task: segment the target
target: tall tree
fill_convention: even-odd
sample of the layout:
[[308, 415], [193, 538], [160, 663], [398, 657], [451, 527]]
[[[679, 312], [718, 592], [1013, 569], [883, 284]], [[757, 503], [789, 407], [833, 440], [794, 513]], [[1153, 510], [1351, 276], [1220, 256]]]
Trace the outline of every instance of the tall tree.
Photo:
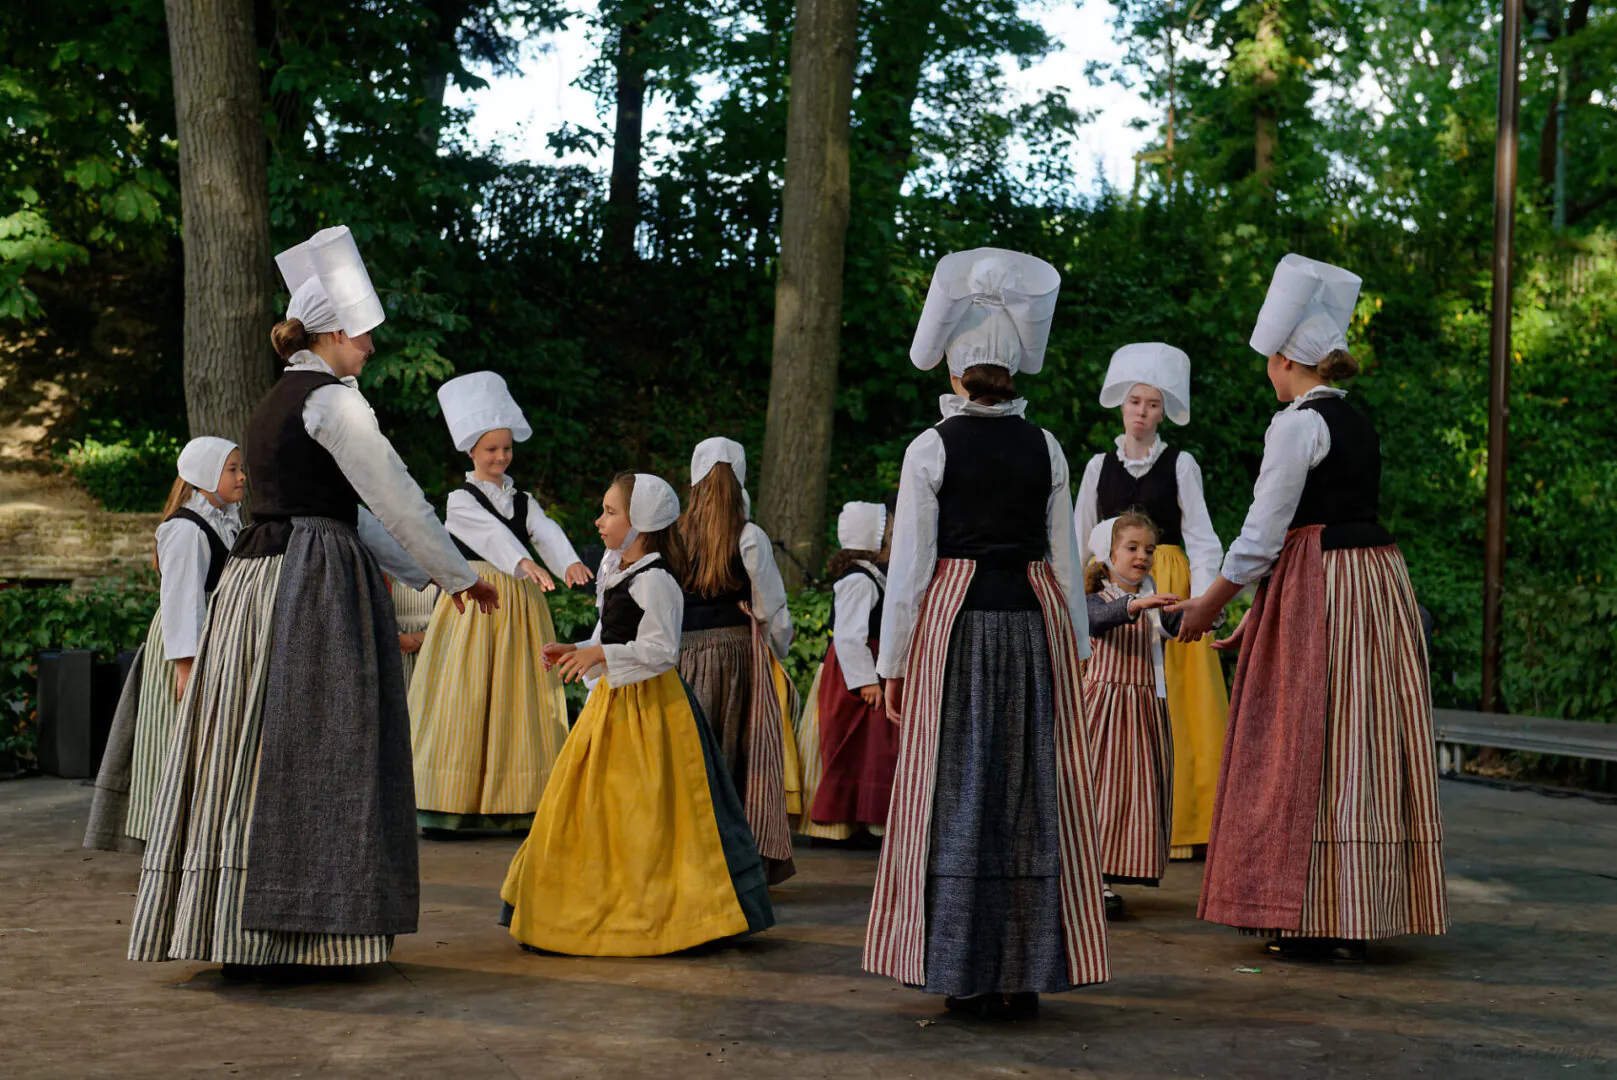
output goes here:
[[272, 358], [266, 346], [272, 283], [267, 160], [251, 0], [166, 0], [178, 135], [185, 281], [184, 368], [189, 426], [193, 435], [219, 435], [241, 442], [253, 407], [272, 381]]
[[857, 0], [799, 0], [793, 33], [780, 256], [776, 285], [773, 355], [760, 496], [760, 520], [789, 556], [783, 569], [790, 586], [819, 564], [823, 540], [826, 489], [840, 343], [844, 250], [849, 208], [849, 131], [857, 37]]

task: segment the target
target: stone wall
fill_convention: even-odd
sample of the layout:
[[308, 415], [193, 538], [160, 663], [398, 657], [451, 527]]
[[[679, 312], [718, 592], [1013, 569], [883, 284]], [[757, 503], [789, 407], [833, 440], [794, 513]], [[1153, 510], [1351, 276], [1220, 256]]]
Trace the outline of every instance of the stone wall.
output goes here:
[[71, 582], [76, 587], [84, 587], [96, 579], [150, 565], [155, 544], [154, 532], [161, 519], [161, 514], [110, 513], [105, 511], [4, 507], [0, 509], [0, 580]]

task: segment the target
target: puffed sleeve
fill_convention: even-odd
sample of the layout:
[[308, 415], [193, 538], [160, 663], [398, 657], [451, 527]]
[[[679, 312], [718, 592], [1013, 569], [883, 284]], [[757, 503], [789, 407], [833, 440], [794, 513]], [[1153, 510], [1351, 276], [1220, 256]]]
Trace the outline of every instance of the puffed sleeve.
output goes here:
[[454, 537], [464, 543], [501, 572], [515, 577], [519, 563], [530, 555], [519, 540], [499, 521], [477, 502], [476, 498], [462, 488], [450, 492], [446, 501], [446, 530]]
[[581, 560], [559, 523], [548, 517], [537, 499], [529, 492], [526, 528], [537, 552], [547, 568], [558, 577], [563, 576], [568, 568]]
[[450, 592], [461, 592], [475, 584], [477, 579], [387, 438], [381, 433], [374, 414], [361, 393], [346, 385], [334, 384], [318, 387], [306, 397], [303, 413], [305, 431], [330, 453], [365, 505], [420, 566], [431, 575], [431, 579]]
[[211, 559], [209, 544], [201, 529], [189, 520], [178, 518], [161, 523], [156, 532], [157, 557], [160, 574], [160, 596], [164, 654], [168, 661], [195, 657], [207, 613], [206, 578]]
[[784, 582], [774, 557], [770, 539], [762, 529], [749, 521], [742, 531], [739, 543], [740, 556], [751, 581], [753, 617], [764, 624], [773, 651], [779, 659], [785, 660], [794, 635]]
[[1087, 464], [1081, 482], [1075, 506], [1074, 521], [1079, 554], [1078, 566], [1080, 571], [1087, 567], [1092, 556], [1088, 546], [1090, 534], [1099, 522], [1098, 501], [1098, 482], [1103, 464], [1104, 454], [1094, 454]]
[[1068, 468], [1065, 456], [1056, 437], [1046, 430], [1045, 435], [1049, 454], [1052, 483], [1047, 503], [1047, 559], [1066, 599], [1080, 659], [1086, 658], [1091, 654], [1090, 633], [1078, 561], [1078, 552]]
[[937, 559], [938, 495], [947, 461], [942, 440], [936, 430], [930, 428], [911, 442], [902, 463], [898, 496], [895, 509], [887, 588], [880, 637], [882, 650], [876, 669], [883, 679], [904, 677], [920, 603], [933, 575]]
[[838, 662], [847, 687], [851, 692], [878, 682], [875, 659], [868, 645], [869, 619], [879, 599], [879, 591], [875, 582], [863, 573], [849, 573], [834, 584], [833, 640], [835, 644]]
[[1268, 573], [1278, 557], [1307, 480], [1308, 473], [1330, 450], [1329, 428], [1317, 411], [1290, 409], [1274, 415], [1265, 437], [1265, 451], [1254, 491], [1253, 502], [1239, 536], [1235, 538], [1224, 561], [1222, 576], [1233, 584], [1244, 585], [1258, 580]]
[[1191, 569], [1191, 596], [1199, 596], [1210, 586], [1218, 575], [1224, 552], [1207, 509], [1201, 468], [1191, 454], [1182, 451], [1177, 458], [1176, 472], [1181, 513], [1181, 527], [1187, 559]]

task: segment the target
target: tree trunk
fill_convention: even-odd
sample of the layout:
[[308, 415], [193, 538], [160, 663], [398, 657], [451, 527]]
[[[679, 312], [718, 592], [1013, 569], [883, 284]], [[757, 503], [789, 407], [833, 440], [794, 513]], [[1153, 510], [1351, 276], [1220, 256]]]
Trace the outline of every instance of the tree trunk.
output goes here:
[[894, 219], [913, 153], [914, 133], [913, 109], [925, 65], [932, 58], [933, 26], [942, 14], [944, 0], [890, 0], [881, 7], [882, 18], [868, 29], [871, 65], [861, 82], [859, 100], [862, 195], [860, 219], [890, 225]]
[[268, 344], [273, 284], [269, 221], [266, 152], [251, 0], [166, 0], [178, 133], [184, 263], [183, 370], [191, 435], [219, 435], [241, 443], [252, 411], [273, 380], [274, 362]]
[[[1555, 180], [1560, 117], [1558, 108], [1552, 107], [1547, 111], [1541, 133], [1538, 160], [1538, 171], [1540, 180], [1546, 187], [1553, 188]], [[1589, 0], [1575, 0], [1564, 22], [1559, 28], [1555, 43], [1557, 47], [1587, 27], [1591, 4]], [[1568, 71], [1569, 97], [1567, 103], [1569, 109], [1574, 102], [1571, 96], [1572, 88], [1579, 86], [1581, 73], [1574, 67]], [[1557, 54], [1557, 66], [1568, 63], [1564, 57]]]
[[1254, 110], [1254, 173], [1265, 188], [1271, 187], [1277, 136], [1278, 114], [1273, 101], [1273, 92], [1279, 81], [1279, 73], [1273, 60], [1281, 45], [1280, 13], [1278, 4], [1272, 2], [1266, 4], [1259, 21], [1256, 35], [1258, 62], [1253, 84], [1260, 89], [1260, 95]]
[[849, 212], [849, 129], [857, 35], [856, 0], [797, 0], [791, 59], [791, 85], [771, 377], [759, 506], [760, 522], [786, 554], [781, 567], [789, 588], [801, 584], [806, 574], [816, 572], [821, 559], [840, 337], [844, 247]]
[[639, 41], [648, 20], [648, 15], [625, 20], [619, 31], [615, 61], [616, 91], [616, 116], [608, 201], [605, 209], [604, 250], [608, 259], [621, 264], [632, 262], [635, 257], [635, 235], [639, 221], [639, 191], [643, 146], [643, 113], [646, 89], [646, 70]]

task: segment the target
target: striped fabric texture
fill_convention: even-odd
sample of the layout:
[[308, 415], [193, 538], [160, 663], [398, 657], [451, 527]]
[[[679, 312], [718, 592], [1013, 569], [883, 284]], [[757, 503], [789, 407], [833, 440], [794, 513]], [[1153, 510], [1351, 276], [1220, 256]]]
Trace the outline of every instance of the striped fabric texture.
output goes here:
[[[441, 591], [433, 584], [419, 591], [395, 580], [390, 582], [390, 593], [400, 634], [425, 633], [429, 626]], [[416, 662], [420, 655], [419, 651], [413, 654], [401, 654], [403, 665], [405, 682], [407, 689], [412, 681]]]
[[448, 595], [437, 600], [409, 691], [417, 808], [447, 814], [530, 815], [535, 812], [567, 733], [567, 710], [562, 683], [541, 662], [541, 648], [556, 638], [548, 606], [537, 584], [501, 573], [484, 561], [472, 561], [473, 570], [493, 584], [499, 595], [499, 608], [485, 614], [473, 603], [458, 612]]
[[153, 807], [167, 752], [179, 709], [175, 691], [177, 678], [175, 665], [167, 660], [164, 653], [161, 607], [152, 619], [146, 640], [131, 763], [128, 809], [125, 831], [129, 837], [144, 840], [149, 837]]
[[1449, 926], [1427, 659], [1413, 590], [1399, 548], [1386, 547], [1325, 551], [1325, 600], [1329, 642], [1329, 702], [1321, 795], [1300, 927], [1282, 934], [1374, 940], [1405, 934], [1443, 934]]
[[[943, 685], [951, 633], [976, 567], [972, 560], [939, 560], [919, 610], [906, 672], [903, 729], [886, 838], [879, 862], [863, 961], [865, 969], [916, 986], [925, 985], [926, 889]], [[1029, 565], [1029, 577], [1043, 610], [1050, 647], [1055, 689], [1062, 926], [1071, 982], [1080, 985], [1107, 980], [1109, 972], [1100, 872], [1096, 853], [1088, 747], [1084, 724], [1077, 642], [1063, 595], [1046, 563]]]
[[265, 558], [230, 560], [211, 603], [190, 687], [182, 704], [154, 806], [131, 933], [129, 959], [144, 961], [179, 959], [259, 965], [270, 964], [350, 965], [386, 961], [392, 937], [256, 931], [242, 927], [241, 912], [248, 871], [248, 843], [259, 775], [262, 712], [282, 555]]
[[[792, 858], [791, 828], [788, 820], [785, 735], [790, 718], [786, 717], [775, 674], [776, 664], [761, 623], [751, 620], [751, 689], [748, 718], [748, 746], [747, 775], [743, 798], [745, 814], [761, 855], [768, 859], [787, 860]], [[801, 789], [795, 776], [790, 786], [794, 789]]]
[[[1156, 883], [1164, 873], [1168, 857], [1173, 793], [1173, 740], [1166, 700], [1157, 696], [1152, 646], [1155, 629], [1146, 617], [1091, 639], [1092, 651], [1083, 679], [1090, 748], [1093, 755], [1097, 836], [1101, 869], [1108, 881], [1128, 883]], [[1126, 594], [1110, 582], [1100, 592], [1108, 600], [1116, 600]]]

